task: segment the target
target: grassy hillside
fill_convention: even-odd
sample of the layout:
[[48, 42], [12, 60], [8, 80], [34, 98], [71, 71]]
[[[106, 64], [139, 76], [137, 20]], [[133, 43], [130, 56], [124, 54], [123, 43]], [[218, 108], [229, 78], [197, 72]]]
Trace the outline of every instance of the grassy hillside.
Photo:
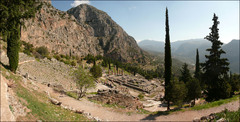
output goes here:
[[[8, 80], [12, 80], [15, 81], [15, 85], [18, 86], [12, 88], [16, 96], [19, 100], [20, 103], [25, 106], [30, 110], [25, 117], [19, 117], [18, 116], [17, 121], [34, 121], [38, 120], [49, 121], [87, 121], [90, 119], [88, 119], [84, 116], [80, 114], [75, 113], [71, 111], [67, 110], [64, 109], [59, 106], [58, 106], [51, 104], [47, 97], [45, 93], [41, 92], [35, 90], [30, 87], [31, 86], [30, 84], [26, 85], [23, 85], [22, 77], [19, 76], [11, 73], [11, 72], [6, 69], [1, 65], [0, 67], [1, 69], [2, 75], [8, 79]], [[9, 74], [11, 75], [6, 75]]]

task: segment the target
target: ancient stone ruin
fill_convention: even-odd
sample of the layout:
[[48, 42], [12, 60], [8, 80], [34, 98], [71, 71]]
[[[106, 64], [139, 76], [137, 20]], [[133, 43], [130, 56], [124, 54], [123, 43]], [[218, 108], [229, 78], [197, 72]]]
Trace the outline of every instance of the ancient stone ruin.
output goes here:
[[145, 79], [141, 78], [126, 76], [108, 76], [107, 79], [112, 82], [117, 83], [120, 85], [123, 85], [129, 88], [131, 88], [135, 90], [137, 90], [141, 92], [150, 93], [154, 91], [154, 90], [160, 85], [155, 82], [152, 82]]
[[123, 94], [116, 90], [112, 90], [110, 89], [108, 90], [98, 90], [97, 95], [95, 96], [89, 97], [89, 99], [96, 100], [96, 101], [100, 101], [105, 104], [116, 104], [120, 106], [125, 107], [129, 109], [135, 110], [138, 109], [143, 108], [143, 104], [142, 103], [138, 101], [138, 99], [126, 94]]

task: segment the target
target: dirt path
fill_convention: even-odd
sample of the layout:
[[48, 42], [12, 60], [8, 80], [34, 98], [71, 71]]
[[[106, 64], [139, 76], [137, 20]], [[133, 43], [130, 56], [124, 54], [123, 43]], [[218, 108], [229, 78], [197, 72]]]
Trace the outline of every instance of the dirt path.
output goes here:
[[9, 105], [7, 94], [8, 94], [7, 91], [8, 86], [7, 85], [7, 79], [5, 78], [1, 75], [0, 78], [1, 76], [1, 102], [0, 100], [1, 104], [0, 102], [1, 106], [1, 117], [0, 121], [15, 121], [15, 118], [10, 110]]
[[19, 65], [22, 64], [29, 62], [36, 61], [34, 60], [26, 60], [28, 61], [19, 62]]
[[104, 121], [133, 121], [148, 120], [167, 121], [191, 121], [196, 118], [201, 118], [199, 117], [210, 115], [208, 114], [219, 112], [225, 109], [225, 108], [231, 111], [235, 111], [238, 110], [239, 106], [239, 101], [235, 101], [216, 107], [208, 109], [196, 111], [188, 111], [175, 113], [168, 115], [157, 115], [135, 114], [131, 114], [130, 116], [126, 113], [122, 113], [113, 111], [112, 108], [107, 108], [97, 104], [91, 102], [85, 99], [83, 99], [80, 101], [75, 99], [55, 92], [50, 88], [46, 86], [42, 85], [41, 84], [40, 89], [41, 89], [49, 92], [51, 96], [55, 97], [56, 98], [60, 101], [61, 101], [63, 105], [68, 106], [69, 106], [78, 110], [83, 110], [86, 112], [91, 113], [91, 116], [96, 117]]
[[199, 118], [198, 119], [202, 117], [202, 116], [206, 116], [212, 113], [215, 113], [220, 112], [226, 108], [227, 109], [231, 111], [237, 111], [239, 107], [239, 101], [237, 101], [239, 100], [235, 101], [216, 107], [215, 107], [208, 109], [201, 110], [195, 111], [190, 111], [180, 112], [173, 114], [161, 116], [158, 115], [154, 116], [148, 116], [143, 119], [144, 120], [151, 120], [168, 121], [191, 121], [195, 118]]

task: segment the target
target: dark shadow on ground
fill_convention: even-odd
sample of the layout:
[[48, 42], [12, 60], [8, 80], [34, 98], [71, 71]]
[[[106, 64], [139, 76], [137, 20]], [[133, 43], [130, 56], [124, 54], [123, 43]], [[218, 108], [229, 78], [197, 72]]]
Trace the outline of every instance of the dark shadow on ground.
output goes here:
[[9, 65], [6, 65], [1, 62], [0, 63], [5, 69], [9, 69]]
[[156, 117], [161, 116], [168, 115], [173, 112], [181, 110], [180, 108], [173, 108], [175, 109], [171, 109], [170, 111], [158, 111], [158, 112], [154, 114], [150, 114], [146, 117], [140, 120], [156, 120]]

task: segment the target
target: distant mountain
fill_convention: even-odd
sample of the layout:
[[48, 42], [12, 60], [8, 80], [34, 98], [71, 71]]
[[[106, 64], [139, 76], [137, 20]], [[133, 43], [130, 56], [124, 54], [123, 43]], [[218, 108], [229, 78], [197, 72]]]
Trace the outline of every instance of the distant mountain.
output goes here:
[[[177, 59], [178, 59], [183, 62], [189, 63], [190, 64], [194, 64], [195, 62], [196, 50], [198, 47], [200, 58], [200, 62], [204, 62], [206, 60], [205, 55], [207, 55], [210, 53], [205, 50], [211, 47], [211, 42], [207, 41], [209, 40], [201, 39], [191, 39], [189, 40], [184, 40], [173, 42], [171, 44], [172, 56]], [[227, 53], [222, 55], [224, 56], [223, 57], [229, 58], [228, 59], [230, 63], [230, 70], [235, 73], [239, 73], [239, 40], [232, 40], [231, 42], [222, 46], [223, 50]], [[145, 40], [138, 43], [138, 44], [142, 49], [147, 51], [151, 53], [153, 52], [158, 53], [164, 53], [164, 42], [157, 41], [151, 40]]]
[[196, 49], [198, 49], [200, 54], [199, 53], [200, 60], [201, 62], [205, 61], [205, 56], [207, 53], [206, 49], [211, 47], [211, 42], [208, 41], [204, 39], [190, 39], [192, 40], [188, 40], [173, 42], [172, 45], [173, 49], [176, 49], [172, 51], [173, 53], [174, 54], [182, 57], [186, 57], [192, 60], [190, 61], [193, 63], [195, 62], [196, 54]]
[[150, 40], [143, 40], [139, 42], [138, 43], [138, 44], [140, 47], [141, 48], [144, 50], [154, 52], [164, 52], [164, 49], [165, 43], [160, 41]]
[[107, 13], [96, 8], [90, 5], [82, 4], [76, 7], [72, 8], [66, 12], [54, 8], [48, 0], [39, 0], [43, 1], [43, 5], [41, 9], [37, 12], [35, 17], [32, 19], [26, 20], [25, 23], [26, 28], [22, 28], [21, 39], [27, 42], [32, 44], [36, 47], [42, 46], [46, 46], [50, 52], [54, 52], [59, 54], [80, 56], [85, 56], [89, 54], [96, 55], [103, 55], [118, 60], [125, 62], [146, 62], [146, 58], [149, 54], [139, 48], [134, 38], [130, 36], [114, 21], [111, 18]]
[[239, 66], [239, 54], [240, 56], [239, 51], [240, 51], [239, 48], [240, 40], [232, 40], [232, 41], [222, 47], [223, 49], [226, 53], [226, 54], [222, 56], [228, 58], [228, 59], [230, 63], [230, 71], [232, 71], [234, 73], [240, 73], [239, 68], [240, 64]]
[[[196, 49], [198, 48], [202, 55], [200, 55], [200, 60], [202, 60], [204, 59], [204, 55], [208, 52], [204, 51], [211, 46], [211, 43], [209, 41], [202, 39], [191, 39], [189, 40], [184, 40], [173, 42], [171, 44], [172, 55], [176, 58], [182, 61], [182, 62], [186, 62], [191, 64], [195, 62]], [[165, 43], [160, 41], [148, 40], [144, 40], [138, 43], [139, 47], [146, 51], [151, 52], [159, 52], [164, 53], [164, 49]]]

